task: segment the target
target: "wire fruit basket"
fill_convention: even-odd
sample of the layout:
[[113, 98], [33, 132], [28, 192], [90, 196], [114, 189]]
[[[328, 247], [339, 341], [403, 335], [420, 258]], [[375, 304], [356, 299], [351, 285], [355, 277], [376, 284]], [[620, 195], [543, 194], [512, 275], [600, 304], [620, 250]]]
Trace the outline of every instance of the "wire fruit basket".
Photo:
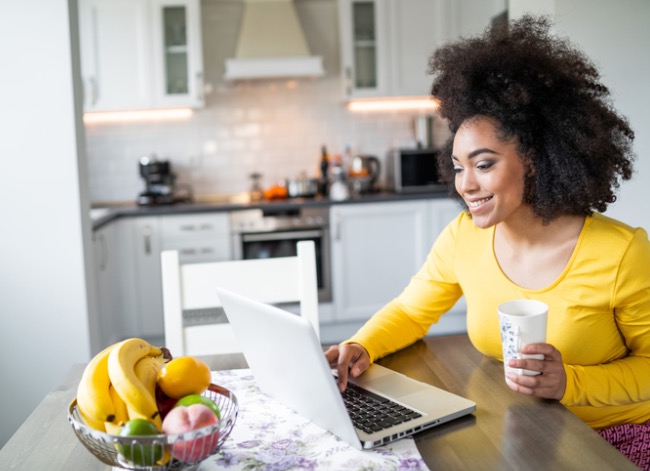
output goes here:
[[[88, 450], [98, 459], [104, 463], [122, 469], [154, 471], [188, 471], [197, 467], [200, 462], [217, 453], [229, 435], [235, 423], [238, 412], [238, 404], [236, 396], [226, 388], [211, 383], [203, 395], [210, 398], [218, 405], [221, 417], [218, 423], [192, 431], [179, 434], [139, 436], [116, 436], [93, 429], [87, 426], [78, 408], [76, 398], [71, 402], [68, 412], [68, 419], [77, 437]], [[118, 449], [129, 451], [123, 455]], [[133, 461], [128, 460], [124, 455], [128, 455]]]

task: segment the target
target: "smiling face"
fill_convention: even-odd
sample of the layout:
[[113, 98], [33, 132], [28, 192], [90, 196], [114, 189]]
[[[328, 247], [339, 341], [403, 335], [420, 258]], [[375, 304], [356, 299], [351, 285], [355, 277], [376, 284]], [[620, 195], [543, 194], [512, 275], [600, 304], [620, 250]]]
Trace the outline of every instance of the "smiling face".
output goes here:
[[499, 130], [491, 118], [477, 117], [464, 122], [456, 133], [453, 144], [452, 159], [455, 175], [455, 188], [467, 205], [474, 222], [478, 227], [486, 228], [519, 216], [531, 216], [531, 208], [523, 203], [526, 168], [517, 151], [517, 140], [504, 141], [499, 136]]

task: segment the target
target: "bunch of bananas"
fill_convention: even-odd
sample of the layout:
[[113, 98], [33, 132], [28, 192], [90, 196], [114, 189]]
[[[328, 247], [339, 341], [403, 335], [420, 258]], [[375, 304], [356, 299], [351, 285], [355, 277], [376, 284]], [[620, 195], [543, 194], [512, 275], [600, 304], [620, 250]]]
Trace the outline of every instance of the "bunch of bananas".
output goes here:
[[171, 357], [166, 349], [157, 347], [140, 338], [130, 338], [110, 346], [96, 355], [86, 366], [77, 390], [77, 403], [79, 411], [88, 425], [94, 429], [116, 435], [124, 424], [131, 419], [140, 418], [152, 421], [160, 431], [162, 423], [156, 400], [156, 385], [158, 374], [164, 365]]

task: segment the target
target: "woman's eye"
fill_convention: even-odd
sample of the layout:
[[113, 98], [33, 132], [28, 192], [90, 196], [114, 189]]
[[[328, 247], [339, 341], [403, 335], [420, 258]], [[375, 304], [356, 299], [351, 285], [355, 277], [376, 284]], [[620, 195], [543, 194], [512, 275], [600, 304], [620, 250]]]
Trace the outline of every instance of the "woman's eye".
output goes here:
[[463, 170], [462, 167], [454, 166], [453, 168], [453, 172], [457, 174], [461, 172]]
[[477, 167], [480, 170], [486, 170], [490, 168], [493, 164], [493, 162], [482, 162], [478, 164]]

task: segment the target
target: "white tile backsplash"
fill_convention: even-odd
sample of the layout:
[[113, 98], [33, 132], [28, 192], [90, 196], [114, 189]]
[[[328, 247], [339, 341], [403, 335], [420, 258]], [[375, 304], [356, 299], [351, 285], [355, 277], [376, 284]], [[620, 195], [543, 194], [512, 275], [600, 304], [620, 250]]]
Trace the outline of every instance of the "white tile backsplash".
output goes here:
[[[338, 79], [325, 78], [309, 86], [309, 94], [300, 89], [275, 91], [273, 99], [264, 99], [265, 87], [248, 86], [245, 90], [228, 92], [237, 95], [223, 100], [217, 113], [210, 109], [198, 110], [189, 121], [178, 123], [165, 122], [141, 124], [96, 126], [87, 133], [89, 185], [93, 201], [132, 201], [143, 188], [143, 182], [138, 174], [138, 162], [141, 156], [155, 154], [158, 158], [170, 160], [178, 182], [191, 184], [196, 195], [245, 192], [250, 186], [249, 174], [256, 171], [263, 174], [263, 184], [267, 186], [283, 179], [296, 176], [303, 171], [316, 177], [321, 145], [326, 145], [330, 154], [342, 154], [347, 145], [355, 152], [376, 155], [383, 158], [390, 148], [413, 145], [412, 113], [402, 112], [359, 114], [349, 112], [340, 100]], [[320, 97], [317, 106], [311, 101], [312, 93]]]

